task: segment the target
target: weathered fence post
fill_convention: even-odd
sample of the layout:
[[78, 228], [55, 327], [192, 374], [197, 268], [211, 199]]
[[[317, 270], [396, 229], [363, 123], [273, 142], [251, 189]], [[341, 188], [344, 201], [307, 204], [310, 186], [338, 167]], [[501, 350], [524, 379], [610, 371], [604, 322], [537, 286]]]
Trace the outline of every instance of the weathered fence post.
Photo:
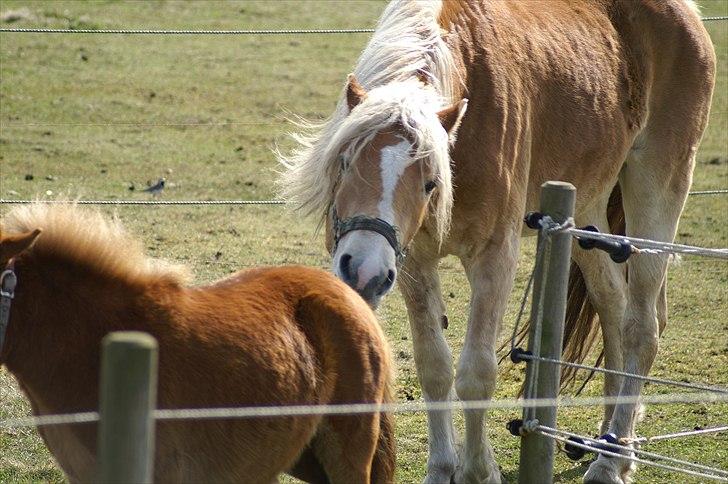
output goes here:
[[154, 423], [152, 412], [156, 405], [157, 369], [157, 342], [151, 335], [139, 332], [118, 332], [107, 335], [102, 342], [102, 356], [100, 390], [100, 421], [98, 435], [98, 482], [111, 483], [152, 483], [154, 443]]
[[[561, 355], [570, 259], [571, 242], [572, 236], [567, 233], [556, 233], [551, 235], [551, 247], [535, 271], [531, 316], [531, 323], [528, 350], [533, 351], [537, 329], [535, 324], [540, 306], [542, 304], [542, 323], [540, 345], [540, 355], [544, 357], [560, 359]], [[536, 433], [527, 433], [521, 440], [519, 475], [519, 482], [524, 484], [551, 483], [553, 478], [554, 441]], [[542, 214], [550, 216], [555, 222], [561, 223], [573, 216], [576, 194], [575, 187], [569, 183], [559, 182], [546, 182], [541, 186], [540, 210]], [[554, 398], [558, 396], [560, 383], [560, 365], [540, 363], [530, 360], [527, 365], [526, 382], [536, 368], [537, 385], [535, 395], [525, 395], [530, 398]], [[557, 409], [555, 405], [535, 409], [535, 416], [541, 425], [555, 427]], [[545, 246], [544, 236], [539, 233], [539, 247]], [[540, 299], [542, 280], [545, 285], [543, 291], [543, 300]], [[527, 419], [528, 409], [524, 407], [524, 423]], [[545, 280], [543, 276], [544, 266], [546, 269]]]

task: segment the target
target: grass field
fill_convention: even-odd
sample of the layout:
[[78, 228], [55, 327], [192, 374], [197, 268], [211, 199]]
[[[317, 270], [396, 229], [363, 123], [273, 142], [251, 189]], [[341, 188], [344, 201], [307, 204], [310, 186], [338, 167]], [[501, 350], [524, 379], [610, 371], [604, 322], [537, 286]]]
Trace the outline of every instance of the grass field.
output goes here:
[[[368, 38], [368, 34], [291, 36], [153, 36], [0, 34], [0, 198], [8, 199], [68, 195], [91, 199], [148, 199], [137, 189], [162, 176], [168, 179], [167, 199], [266, 199], [274, 197], [275, 163], [271, 148], [277, 144], [287, 148], [285, 111], [317, 119], [331, 113], [342, 83]], [[112, 210], [144, 241], [150, 254], [188, 264], [197, 275], [196, 283], [209, 282], [245, 266], [297, 262], [326, 268], [329, 261], [320, 236], [314, 235], [315, 224], [277, 206], [237, 207], [120, 207]], [[374, 26], [384, 1], [154, 1], [146, 2], [1, 0], [0, 11], [3, 27], [150, 28], [228, 29], [257, 28], [350, 28]], [[728, 264], [686, 257], [669, 275], [671, 317], [652, 374], [672, 379], [728, 385]], [[706, 24], [717, 50], [719, 75], [710, 123], [698, 157], [693, 189], [728, 188], [728, 21]], [[33, 430], [0, 430], [0, 482], [63, 482], [63, 476]], [[679, 231], [679, 242], [710, 247], [728, 247], [728, 196], [703, 196], [689, 198]], [[637, 431], [646, 436], [728, 423], [728, 405], [651, 405]], [[402, 297], [395, 293], [381, 306], [380, 315], [398, 364], [397, 399], [420, 400]], [[425, 414], [398, 415], [398, 481], [405, 483], [419, 482], [424, 477], [427, 443]], [[455, 354], [460, 354], [470, 291], [457, 261], [448, 257], [440, 265], [451, 324], [446, 334]], [[728, 469], [728, 438], [724, 435], [649, 445], [649, 450]], [[506, 478], [516, 480], [519, 443], [503, 427], [517, 412], [499, 411], [489, 414], [489, 432]], [[29, 407], [10, 376], [0, 368], [0, 419], [29, 415]], [[601, 410], [594, 409], [561, 409], [559, 426], [587, 435], [596, 432]], [[526, 240], [502, 335], [508, 334], [533, 260], [533, 240]], [[495, 398], [513, 398], [522, 379], [522, 369], [503, 364]], [[578, 483], [585, 468], [558, 455], [555, 480]], [[643, 466], [636, 482], [698, 482]], [[728, 1], [702, 1], [704, 15], [728, 15]], [[601, 377], [586, 386], [588, 395], [600, 395]], [[670, 393], [672, 389], [647, 385], [647, 394]], [[6, 22], [11, 11], [19, 20]], [[0, 215], [10, 209], [2, 204]]]

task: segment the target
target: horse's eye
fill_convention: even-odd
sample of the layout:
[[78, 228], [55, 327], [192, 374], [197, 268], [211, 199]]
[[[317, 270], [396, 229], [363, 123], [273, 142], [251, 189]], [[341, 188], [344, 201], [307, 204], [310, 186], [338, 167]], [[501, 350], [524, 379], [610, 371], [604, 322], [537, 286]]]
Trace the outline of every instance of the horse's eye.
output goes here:
[[340, 154], [338, 157], [338, 161], [340, 165], [341, 168], [346, 168], [347, 165], [345, 156], [343, 155], [345, 154]]
[[425, 191], [428, 195], [437, 185], [435, 181], [428, 181], [425, 185]]

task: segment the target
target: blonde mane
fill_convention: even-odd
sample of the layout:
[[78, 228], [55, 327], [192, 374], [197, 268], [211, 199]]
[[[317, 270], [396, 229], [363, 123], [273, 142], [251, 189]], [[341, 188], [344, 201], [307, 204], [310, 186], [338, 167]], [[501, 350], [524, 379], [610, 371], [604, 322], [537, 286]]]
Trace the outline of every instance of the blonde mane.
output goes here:
[[51, 204], [35, 202], [30, 204], [14, 208], [5, 216], [0, 225], [2, 233], [23, 233], [39, 228], [44, 230], [30, 250], [34, 253], [52, 256], [64, 260], [69, 260], [77, 264], [93, 268], [106, 275], [132, 283], [158, 281], [182, 285], [188, 283], [191, 278], [189, 272], [186, 268], [148, 257], [144, 254], [142, 242], [127, 232], [118, 219], [106, 217], [97, 210], [82, 208], [75, 204]]
[[[320, 124], [310, 123], [302, 120], [298, 124], [305, 132], [293, 135], [300, 146], [288, 155], [277, 153], [279, 160], [286, 167], [279, 181], [282, 196], [306, 214], [326, 215], [334, 195], [341, 165], [338, 156], [342, 153], [346, 159], [354, 156], [380, 131], [397, 123], [401, 124], [417, 142], [419, 157], [426, 157], [439, 174], [439, 193], [433, 208], [438, 235], [441, 240], [449, 228], [452, 194], [451, 172], [447, 138], [435, 113], [452, 102], [457, 74], [453, 58], [441, 35], [441, 28], [437, 20], [443, 3], [439, 0], [427, 1], [402, 0], [393, 2], [383, 12], [372, 38], [357, 62], [354, 74], [359, 83], [369, 92], [365, 100], [350, 114], [346, 100], [345, 85], [335, 111], [329, 119]], [[426, 77], [426, 85], [419, 80]]]

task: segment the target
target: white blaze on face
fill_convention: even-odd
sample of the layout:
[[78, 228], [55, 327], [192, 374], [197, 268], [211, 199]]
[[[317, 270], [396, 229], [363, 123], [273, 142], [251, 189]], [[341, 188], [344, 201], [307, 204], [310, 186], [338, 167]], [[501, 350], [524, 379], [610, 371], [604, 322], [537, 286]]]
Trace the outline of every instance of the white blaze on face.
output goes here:
[[404, 140], [397, 144], [384, 147], [381, 151], [380, 163], [380, 167], [382, 179], [382, 197], [378, 205], [379, 217], [393, 225], [395, 220], [394, 207], [394, 194], [397, 184], [405, 169], [411, 162], [410, 153], [413, 145], [407, 140]]
[[[395, 191], [400, 178], [411, 161], [410, 152], [412, 145], [409, 141], [404, 140], [398, 144], [386, 146], [381, 150], [380, 161], [380, 170], [382, 178], [382, 195], [377, 207], [379, 212], [378, 217], [390, 224], [395, 225], [394, 201]], [[363, 231], [356, 234], [357, 238], [367, 249], [369, 256], [364, 259], [357, 269], [358, 283], [359, 289], [363, 288], [373, 277], [378, 277], [390, 261], [394, 260], [391, 246], [381, 235], [371, 232]]]

